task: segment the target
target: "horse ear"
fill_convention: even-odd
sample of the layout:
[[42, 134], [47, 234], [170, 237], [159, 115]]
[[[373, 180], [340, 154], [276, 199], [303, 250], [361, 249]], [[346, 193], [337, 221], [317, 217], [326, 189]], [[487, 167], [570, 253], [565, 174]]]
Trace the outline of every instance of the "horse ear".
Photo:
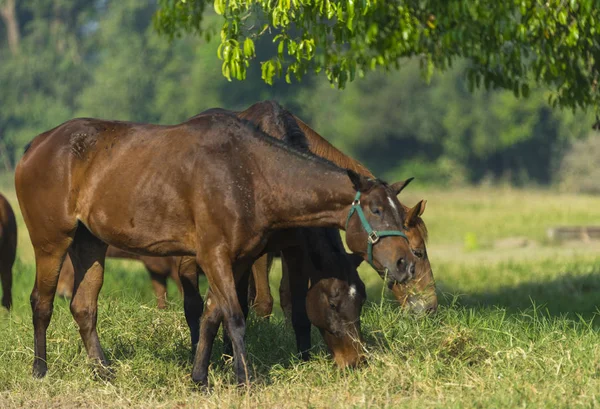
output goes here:
[[417, 222], [417, 218], [422, 215], [425, 209], [426, 204], [426, 200], [421, 200], [421, 201], [417, 203], [414, 207], [409, 210], [406, 217], [406, 225], [409, 227], [415, 226]]
[[411, 177], [403, 181], [394, 183], [390, 186], [392, 190], [393, 191], [394, 191], [396, 195], [400, 194], [400, 193], [404, 188], [410, 184], [414, 178], [415, 177]]
[[419, 216], [422, 216], [425, 210], [427, 202], [427, 200], [422, 200], [421, 203], [421, 208], [419, 214]]

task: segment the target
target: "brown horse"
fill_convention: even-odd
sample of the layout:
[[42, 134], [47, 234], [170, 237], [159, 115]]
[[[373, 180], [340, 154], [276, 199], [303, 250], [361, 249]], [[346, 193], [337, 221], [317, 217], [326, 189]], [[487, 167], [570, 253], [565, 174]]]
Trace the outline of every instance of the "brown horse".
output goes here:
[[0, 193], [0, 277], [3, 291], [2, 304], [5, 308], [10, 309], [12, 304], [12, 268], [16, 257], [17, 235], [17, 229], [15, 217], [13, 210], [6, 198]]
[[[412, 209], [403, 205], [404, 209], [411, 217], [407, 218], [407, 233], [412, 251], [419, 259], [416, 265], [415, 278], [403, 284], [394, 282], [389, 284], [393, 293], [402, 306], [414, 312], [435, 311], [437, 307], [437, 296], [435, 290], [435, 283], [425, 244], [427, 239], [427, 229], [421, 217], [425, 207], [425, 200]], [[314, 153], [327, 159], [341, 167], [348, 168], [367, 176], [374, 177], [370, 171], [359, 162], [345, 155], [298, 118], [293, 116], [306, 136], [306, 140], [300, 142]], [[253, 274], [250, 278], [252, 283], [249, 288], [253, 306], [258, 316], [266, 317], [272, 313], [273, 301], [268, 284], [268, 271], [270, 267], [266, 255], [257, 260], [253, 266]], [[258, 124], [264, 132], [281, 139], [286, 134], [281, 128], [281, 123], [274, 118], [279, 107], [277, 103], [272, 101], [264, 101], [254, 104], [245, 111], [235, 112], [220, 110], [210, 110], [206, 112], [217, 111], [234, 114]], [[149, 271], [160, 308], [164, 308], [164, 297], [166, 293], [166, 277], [174, 277], [171, 262], [156, 262], [154, 257], [148, 257], [146, 261], [142, 260]], [[280, 301], [286, 316], [291, 319], [291, 296], [288, 283], [287, 270], [284, 270], [280, 291]], [[58, 291], [59, 295], [69, 296], [72, 291], [72, 269], [67, 261], [60, 276]], [[125, 258], [141, 259], [140, 256], [121, 251], [118, 257]], [[111, 257], [112, 247], [110, 247], [106, 256]], [[175, 280], [178, 286], [182, 290], [179, 281]], [[70, 278], [70, 283], [64, 281]]]
[[[98, 294], [102, 285], [107, 243], [128, 251], [155, 256], [182, 255], [193, 256], [208, 278], [210, 289], [200, 328], [200, 340], [195, 357], [192, 379], [206, 385], [209, 360], [215, 335], [222, 319], [233, 344], [235, 373], [239, 382], [247, 382], [248, 378], [244, 340], [245, 322], [236, 291], [236, 279], [244, 275], [251, 263], [265, 250], [270, 233], [278, 229], [308, 226], [345, 228], [348, 248], [366, 257], [371, 252], [373, 265], [400, 283], [414, 275], [416, 259], [403, 236], [405, 214], [396, 197], [399, 187], [364, 177], [315, 156], [295, 150], [260, 131], [248, 122], [224, 114], [209, 114], [171, 127], [92, 119], [74, 119], [36, 137], [18, 164], [15, 174], [16, 192], [34, 249], [36, 261], [36, 278], [31, 297], [34, 327], [34, 376], [46, 375], [46, 333], [50, 320], [59, 271], [68, 250], [74, 264], [75, 282], [71, 308], [89, 357], [106, 367], [107, 363], [96, 330]], [[395, 232], [373, 243], [368, 234], [369, 229]]]
[[[352, 260], [352, 255], [346, 255], [339, 235], [336, 230], [334, 235], [314, 235], [310, 238], [297, 235], [295, 240], [286, 239], [289, 245], [303, 247], [304, 255], [291, 254], [297, 259], [288, 269], [284, 256], [283, 265], [283, 273], [280, 289], [281, 305], [288, 318], [292, 321], [292, 297], [289, 285], [289, 269], [297, 271], [294, 277], [297, 285], [307, 287], [308, 280], [312, 277], [312, 283], [327, 277], [337, 277], [347, 281], [358, 282], [364, 287], [356, 271], [357, 262]], [[406, 221], [407, 233], [412, 250], [421, 259], [416, 263], [417, 271], [414, 279], [404, 284], [390, 282], [393, 291], [403, 306], [407, 306], [413, 311], [419, 312], [435, 310], [437, 302], [433, 277], [424, 245], [427, 232], [417, 207], [411, 209], [404, 207], [409, 216]], [[263, 130], [281, 139], [287, 135], [279, 114], [282, 109], [275, 101], [265, 101], [253, 105], [246, 110], [238, 113], [219, 109], [208, 110], [207, 113], [218, 112], [239, 116], [254, 122]], [[272, 313], [273, 300], [269, 290], [268, 273], [270, 263], [266, 254], [253, 263], [250, 290], [254, 308], [258, 316], [268, 316]], [[142, 260], [152, 275], [155, 292], [159, 301], [159, 308], [164, 305], [165, 281], [169, 275], [173, 276], [174, 262], [158, 262], [156, 257], [140, 256], [109, 248], [107, 256], [114, 256], [117, 251], [117, 256]], [[185, 299], [186, 317], [190, 326], [193, 349], [197, 343], [199, 335], [199, 318], [202, 301], [197, 288], [197, 279], [194, 265], [183, 273], [183, 280], [187, 283], [188, 295]], [[308, 140], [296, 132], [293, 144], [306, 148], [310, 144], [312, 149], [360, 172], [369, 172], [363, 165], [345, 156], [317, 134], [296, 118], [312, 137]], [[308, 358], [307, 352], [310, 347], [310, 326], [309, 317], [305, 315], [304, 298], [302, 292], [296, 296], [298, 304], [295, 326], [299, 350], [304, 358]], [[349, 339], [327, 343], [338, 363], [342, 362], [340, 357], [346, 357], [347, 361], [342, 366], [355, 362], [362, 348], [355, 349], [353, 354], [342, 354], [334, 349], [336, 345], [350, 344]], [[64, 293], [65, 284], [64, 279], [72, 268], [68, 261], [63, 267], [59, 282], [59, 294]], [[331, 335], [331, 328], [316, 325]], [[303, 270], [299, 265], [307, 265], [316, 260], [318, 261]], [[311, 260], [303, 260], [310, 253]], [[320, 265], [326, 265], [324, 273]], [[247, 306], [243, 305], [242, 309], [247, 312]], [[72, 279], [67, 288], [72, 288]], [[321, 307], [316, 304], [312, 304], [313, 308]], [[347, 262], [343, 257], [351, 257]], [[310, 234], [307, 228], [304, 232]], [[245, 303], [245, 298], [239, 301]], [[409, 179], [405, 186], [413, 179]]]

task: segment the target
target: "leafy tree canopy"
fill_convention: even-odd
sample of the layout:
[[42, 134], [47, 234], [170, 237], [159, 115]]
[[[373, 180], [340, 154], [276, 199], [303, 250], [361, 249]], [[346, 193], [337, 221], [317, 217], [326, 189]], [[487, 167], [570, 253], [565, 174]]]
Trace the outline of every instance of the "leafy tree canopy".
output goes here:
[[406, 57], [419, 59], [423, 77], [428, 81], [435, 69], [445, 71], [459, 59], [467, 59], [465, 70], [469, 88], [510, 89], [517, 96], [528, 96], [532, 87], [537, 84], [550, 89], [549, 102], [552, 106], [571, 108], [592, 108], [600, 114], [600, 96], [597, 89], [600, 66], [600, 10], [592, 0], [282, 0], [275, 1], [265, 0], [160, 0], [160, 8], [154, 18], [156, 29], [172, 37], [187, 32], [210, 35], [203, 25], [203, 17], [211, 8], [223, 17], [218, 55], [222, 60], [222, 71], [226, 78], [244, 79], [249, 66], [256, 57], [254, 44], [256, 39], [267, 34], [273, 37], [272, 49], [261, 63], [263, 80], [271, 84], [274, 78], [283, 75], [289, 83], [292, 77], [300, 79], [310, 71], [324, 70], [330, 82], [342, 88], [357, 76], [377, 68], [396, 69], [405, 64]]

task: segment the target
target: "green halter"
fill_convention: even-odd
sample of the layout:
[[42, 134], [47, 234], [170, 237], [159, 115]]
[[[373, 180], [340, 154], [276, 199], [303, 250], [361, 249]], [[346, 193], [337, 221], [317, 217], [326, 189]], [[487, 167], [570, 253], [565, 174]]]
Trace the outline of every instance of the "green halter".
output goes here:
[[404, 238], [408, 241], [407, 236], [401, 230], [377, 231], [372, 229], [364, 214], [360, 205], [360, 200], [361, 192], [357, 192], [346, 221], [346, 230], [347, 230], [350, 219], [355, 212], [358, 214], [362, 225], [368, 235], [367, 243], [368, 245], [367, 251], [368, 257], [368, 263], [377, 270], [373, 263], [373, 258], [372, 254], [374, 245], [383, 237], [390, 236], [399, 236]]

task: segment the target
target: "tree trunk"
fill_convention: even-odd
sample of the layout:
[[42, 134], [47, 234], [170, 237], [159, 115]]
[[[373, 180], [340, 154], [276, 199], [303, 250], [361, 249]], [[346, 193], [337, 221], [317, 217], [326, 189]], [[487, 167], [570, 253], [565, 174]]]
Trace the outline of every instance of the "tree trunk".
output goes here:
[[6, 26], [7, 36], [9, 48], [12, 54], [15, 55], [19, 53], [19, 49], [20, 37], [19, 27], [16, 10], [15, 8], [16, 0], [5, 0], [0, 7], [0, 15]]

